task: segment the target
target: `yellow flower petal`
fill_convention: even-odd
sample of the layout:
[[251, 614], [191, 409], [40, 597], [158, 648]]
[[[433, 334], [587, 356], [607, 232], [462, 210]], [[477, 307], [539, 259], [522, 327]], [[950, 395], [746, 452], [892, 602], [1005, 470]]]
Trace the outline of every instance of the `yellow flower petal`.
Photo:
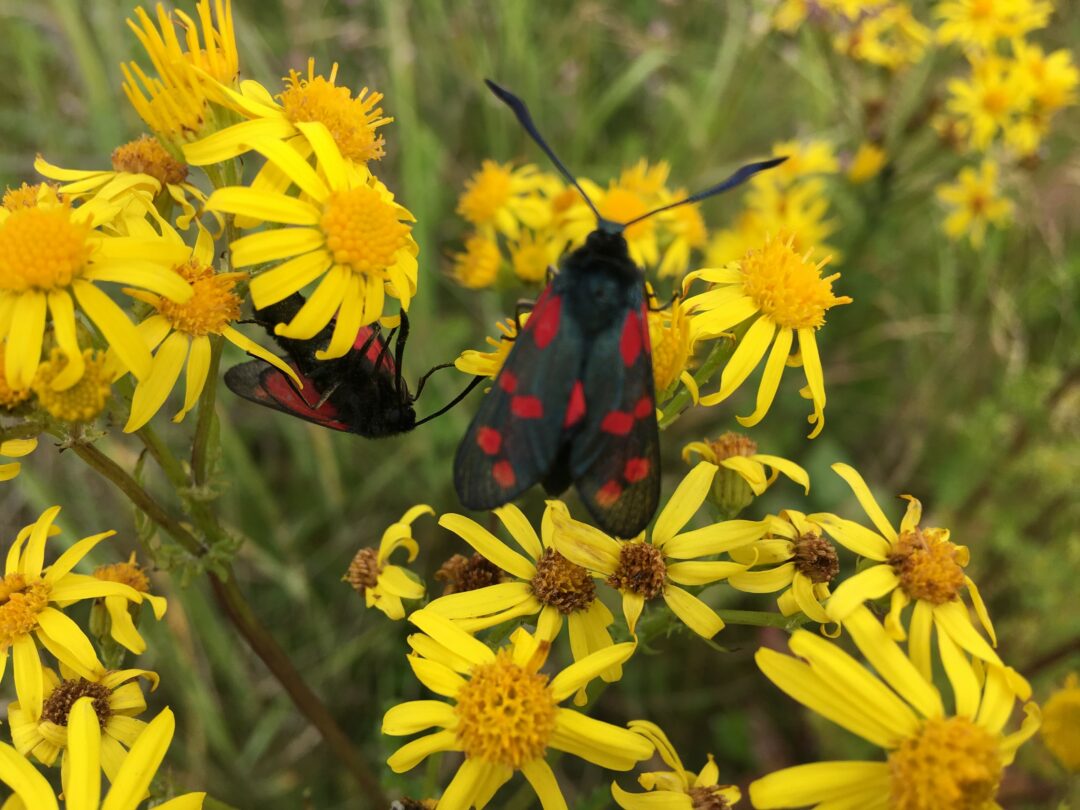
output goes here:
[[134, 810], [147, 793], [149, 786], [169, 747], [175, 730], [175, 719], [170, 709], [165, 708], [151, 721], [130, 750], [102, 805], [101, 810]]
[[260, 232], [239, 238], [230, 244], [233, 266], [237, 268], [242, 268], [317, 251], [325, 260], [324, 266], [328, 267], [331, 262], [329, 254], [319, 249], [324, 247], [325, 237], [320, 229], [301, 227], [288, 227]]
[[275, 327], [275, 333], [284, 337], [305, 340], [311, 339], [329, 323], [337, 311], [348, 288], [350, 273], [343, 266], [333, 266], [323, 277], [314, 291], [307, 299], [293, 318], [288, 324], [280, 324]]
[[451, 705], [442, 701], [430, 700], [417, 700], [398, 704], [387, 711], [382, 722], [382, 733], [393, 736], [401, 736], [408, 735], [434, 727], [448, 728], [454, 726], [457, 722], [455, 711]]
[[273, 194], [250, 188], [239, 186], [216, 189], [210, 196], [206, 205], [207, 210], [252, 217], [258, 220], [288, 225], [315, 226], [319, 224], [321, 213], [318, 208], [306, 201], [281, 194]]
[[874, 532], [855, 522], [826, 513], [809, 514], [808, 519], [824, 528], [835, 540], [860, 556], [879, 562], [885, 562], [891, 548], [887, 540]]
[[798, 331], [800, 352], [814, 408], [814, 412], [809, 420], [815, 425], [808, 437], [812, 439], [818, 437], [824, 426], [824, 408], [826, 403], [823, 372], [813, 328], [800, 328]]
[[978, 632], [972, 623], [967, 609], [959, 599], [940, 605], [934, 605], [933, 612], [935, 625], [946, 632], [953, 641], [970, 654], [987, 662], [1003, 666], [1001, 660], [988, 643]]
[[612, 667], [621, 665], [632, 656], [636, 648], [636, 643], [628, 642], [610, 646], [589, 655], [566, 667], [551, 680], [549, 688], [556, 701], [561, 701], [588, 684], [602, 673]]
[[29, 539], [20, 560], [18, 571], [28, 578], [36, 578], [41, 575], [43, 564], [46, 539], [52, 534], [50, 530], [61, 508], [60, 506], [53, 506], [46, 509], [32, 526], [29, 533]]
[[801, 466], [781, 457], [767, 454], [754, 454], [751, 458], [770, 467], [782, 473], [791, 480], [803, 486], [805, 494], [809, 494], [810, 488], [810, 482], [808, 474]]
[[451, 731], [441, 731], [414, 740], [399, 748], [387, 760], [388, 766], [396, 773], [402, 773], [410, 770], [433, 753], [456, 750], [457, 746], [455, 733]]
[[690, 471], [680, 483], [657, 518], [652, 534], [652, 543], [661, 548], [678, 533], [696, 513], [709, 493], [713, 479], [717, 471], [717, 466], [706, 461], [701, 461]]
[[99, 722], [92, 698], [84, 697], [76, 701], [69, 711], [67, 732], [68, 736], [65, 756], [66, 774], [64, 781], [65, 806], [67, 810], [98, 810], [101, 784], [100, 769], [101, 734]]
[[[171, 418], [174, 423], [181, 421], [187, 413], [195, 407], [203, 390], [209, 371], [212, 353], [212, 348], [209, 338], [205, 335], [191, 337], [186, 366], [184, 402], [180, 410]], [[221, 333], [231, 340], [230, 335], [234, 333], [231, 327], [226, 327]], [[290, 377], [294, 373], [289, 369]]]
[[756, 571], [747, 571], [730, 576], [728, 580], [729, 584], [738, 590], [750, 593], [773, 593], [791, 585], [795, 574], [796, 568], [794, 563], [787, 563], [771, 569]]
[[931, 644], [931, 633], [934, 621], [934, 615], [933, 606], [921, 600], [916, 600], [912, 613], [909, 628], [908, 652], [909, 658], [925, 680], [932, 681]]
[[636, 635], [636, 624], [644, 608], [645, 601], [643, 596], [627, 591], [622, 591], [622, 605], [624, 616], [629, 630], [632, 635]]
[[687, 559], [727, 552], [749, 544], [763, 537], [769, 528], [769, 521], [728, 520], [678, 535], [665, 543], [663, 551], [666, 558]]
[[88, 680], [96, 680], [104, 672], [104, 668], [98, 660], [91, 642], [75, 622], [56, 609], [47, 606], [38, 616], [38, 625], [37, 636], [42, 645], [60, 661]]
[[249, 288], [254, 306], [259, 309], [275, 304], [307, 286], [321, 276], [331, 264], [331, 258], [325, 251], [313, 250], [292, 258], [257, 276], [252, 280]]
[[663, 596], [666, 603], [680, 620], [696, 633], [706, 639], [710, 639], [724, 627], [724, 622], [712, 609], [701, 600], [681, 588], [669, 584], [664, 590]]
[[499, 519], [522, 549], [534, 560], [539, 559], [543, 552], [541, 541], [532, 525], [518, 507], [511, 503], [495, 509], [494, 513]]
[[626, 729], [588, 717], [571, 709], [559, 708], [556, 713], [556, 723], [549, 747], [566, 752], [608, 769], [622, 771], [630, 770], [635, 763], [648, 758], [654, 752], [653, 744], [640, 735]]
[[124, 432], [131, 433], [144, 426], [160, 409], [171, 392], [183, 368], [189, 350], [190, 338], [183, 332], [172, 332], [159, 348], [153, 359], [149, 374], [138, 382], [133, 396], [129, 418], [124, 428]]
[[281, 140], [275, 138], [252, 141], [253, 148], [275, 166], [304, 193], [320, 203], [324, 203], [329, 196], [329, 188], [307, 161], [293, 148]]
[[26, 389], [30, 387], [41, 357], [47, 308], [47, 297], [42, 293], [34, 289], [17, 296], [7, 337], [5, 353], [5, 372], [9, 386], [14, 389]]
[[48, 782], [27, 759], [6, 743], [0, 743], [0, 780], [6, 784], [22, 802], [24, 807], [34, 810], [58, 810], [57, 801]]
[[430, 602], [424, 609], [451, 619], [455, 619], [484, 616], [514, 608], [535, 598], [529, 582], [506, 582], [480, 588], [475, 590], [455, 593], [440, 597]]
[[737, 422], [746, 427], [757, 425], [764, 417], [773, 403], [792, 344], [793, 333], [791, 329], [785, 328], [779, 328], [765, 365], [757, 393], [755, 410], [747, 417], [737, 416]]
[[611, 787], [612, 795], [617, 805], [625, 810], [692, 810], [693, 806], [691, 797], [685, 793], [666, 790], [651, 791], [646, 793], [632, 793], [624, 790], [614, 781]]
[[447, 619], [428, 610], [421, 610], [410, 615], [408, 620], [441, 644], [475, 665], [489, 663], [495, 660], [495, 655], [487, 645], [464, 632]]
[[709, 584], [726, 579], [732, 575], [746, 570], [746, 566], [742, 564], [722, 561], [699, 561], [693, 562], [668, 563], [667, 568], [667, 575], [670, 580], [681, 585], [695, 586]]
[[98, 328], [124, 368], [130, 371], [140, 381], [149, 375], [152, 361], [150, 352], [139, 333], [123, 311], [103, 292], [89, 282], [77, 279], [72, 284], [72, 289], [79, 304], [90, 319]]
[[851, 762], [823, 762], [797, 766], [778, 771], [751, 783], [749, 791], [752, 805], [759, 810], [778, 810], [782, 808], [802, 807], [825, 802], [835, 801], [869, 792], [875, 792], [885, 800], [889, 791], [889, 768], [885, 762]]
[[857, 607], [867, 601], [876, 599], [889, 593], [899, 586], [899, 579], [890, 565], [881, 564], [870, 567], [842, 582], [830, 599], [826, 609], [831, 619], [842, 623]]
[[978, 709], [981, 690], [979, 682], [974, 670], [960, 649], [938, 625], [937, 636], [939, 653], [944, 669], [952, 687], [955, 703], [954, 714], [974, 720]]
[[47, 297], [49, 310], [52, 316], [53, 328], [56, 341], [69, 364], [51, 381], [54, 390], [66, 390], [78, 382], [82, 377], [85, 370], [85, 360], [79, 346], [73, 301], [67, 290], [54, 290], [49, 292]]
[[723, 401], [729, 397], [740, 387], [764, 356], [776, 332], [776, 326], [769, 318], [759, 317], [749, 328], [722, 372], [720, 386], [717, 392], [701, 397], [700, 402], [703, 406], [711, 406]]
[[[253, 142], [271, 138], [280, 140], [288, 137], [295, 132], [293, 125], [279, 113], [276, 117], [261, 117], [242, 122], [211, 134], [195, 142], [187, 143], [182, 146], [185, 161], [191, 165], [201, 166], [224, 162], [247, 152]], [[236, 97], [241, 97], [229, 88], [229, 92]]]
[[567, 810], [567, 805], [551, 767], [542, 759], [536, 759], [523, 765], [522, 773], [533, 788], [540, 800], [543, 810]]
[[571, 518], [561, 510], [551, 508], [550, 513], [553, 526], [552, 542], [555, 549], [570, 561], [587, 569], [608, 576], [614, 573], [619, 563], [621, 548], [619, 543], [598, 529]]
[[11, 645], [16, 692], [20, 705], [34, 719], [40, 718], [43, 704], [44, 688], [42, 666], [36, 644], [30, 635], [20, 635], [15, 637]]
[[362, 278], [354, 273], [349, 273], [346, 278], [346, 286], [342, 295], [340, 307], [336, 316], [330, 341], [326, 348], [317, 350], [315, 354], [317, 360], [325, 360], [343, 357], [354, 345], [360, 328], [367, 319], [365, 309], [365, 301], [362, 295]]
[[522, 580], [531, 580], [536, 573], [535, 565], [526, 558], [510, 549], [490, 532], [471, 519], [454, 513], [448, 513], [440, 517], [439, 525], [453, 532], [463, 539], [479, 553], [495, 565]]
[[881, 534], [891, 543], [895, 543], [898, 536], [896, 531], [892, 526], [881, 509], [862, 476], [852, 466], [842, 463], [836, 463], [830, 466], [849, 485], [864, 511]]

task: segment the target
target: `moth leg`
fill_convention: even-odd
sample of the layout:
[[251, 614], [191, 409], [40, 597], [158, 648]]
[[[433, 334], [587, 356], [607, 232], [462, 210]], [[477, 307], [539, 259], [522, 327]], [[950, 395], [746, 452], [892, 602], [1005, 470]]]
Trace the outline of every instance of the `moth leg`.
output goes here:
[[443, 369], [453, 367], [456, 365], [452, 362], [448, 362], [437, 365], [430, 369], [418, 380], [415, 395], [411, 398], [415, 401], [419, 398], [429, 377], [430, 377], [436, 372]]
[[400, 327], [395, 344], [395, 392], [402, 393], [403, 387], [403, 370], [402, 372], [404, 350], [409, 333], [409, 322], [405, 312], [401, 310], [400, 317]]
[[322, 396], [315, 405], [312, 406], [314, 410], [317, 410], [323, 406], [336, 391], [340, 385], [340, 382], [335, 382]]
[[653, 312], [659, 312], [670, 309], [681, 297], [681, 293], [679, 290], [675, 290], [667, 303], [661, 306], [656, 305], [657, 300], [654, 292], [650, 294], [649, 299], [648, 311]]
[[[521, 321], [521, 315], [527, 312], [531, 312], [535, 307], [536, 302], [535, 299], [518, 299], [515, 304], [514, 319], [516, 330], [516, 334], [521, 334], [523, 327]], [[512, 340], [514, 338], [508, 338], [504, 337], [504, 339]]]

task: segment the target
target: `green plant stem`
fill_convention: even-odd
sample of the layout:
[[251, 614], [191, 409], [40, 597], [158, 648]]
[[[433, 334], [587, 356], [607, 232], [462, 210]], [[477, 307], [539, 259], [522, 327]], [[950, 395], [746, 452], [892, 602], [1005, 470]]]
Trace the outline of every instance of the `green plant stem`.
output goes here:
[[[730, 357], [734, 349], [735, 341], [724, 339], [719, 339], [693, 376], [699, 388], [710, 380], [723, 363]], [[683, 385], [666, 405], [663, 410], [659, 423], [660, 430], [665, 429], [676, 421], [692, 402], [692, 396], [690, 390]]]
[[[370, 801], [370, 807], [390, 806], [375, 775], [349, 740], [325, 705], [307, 684], [285, 651], [259, 621], [238, 587], [232, 567], [226, 564], [223, 574], [208, 572], [215, 598], [234, 626], [280, 684], [303, 715], [315, 726], [334, 755], [347, 767]], [[134, 504], [187, 551], [197, 558], [203, 556], [207, 550], [191, 532], [167, 513], [148, 492], [121, 467], [89, 443], [72, 443], [72, 450], [89, 466], [116, 486]], [[162, 452], [169, 466], [176, 463], [162, 443], [156, 443], [157, 451]]]
[[206, 381], [199, 400], [199, 408], [194, 438], [192, 446], [192, 475], [195, 486], [204, 486], [208, 479], [208, 453], [211, 430], [215, 417], [217, 379], [224, 339], [218, 334], [211, 338], [211, 357]]
[[799, 628], [809, 620], [804, 614], [787, 616], [777, 613], [758, 611], [719, 609], [715, 613], [727, 624], [763, 627], [772, 627], [791, 632]]

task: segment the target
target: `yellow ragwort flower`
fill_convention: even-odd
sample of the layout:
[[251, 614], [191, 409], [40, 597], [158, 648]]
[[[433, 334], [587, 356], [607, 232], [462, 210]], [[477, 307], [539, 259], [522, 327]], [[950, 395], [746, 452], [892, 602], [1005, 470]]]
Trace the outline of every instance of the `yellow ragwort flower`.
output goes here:
[[[140, 7], [135, 10], [136, 20], [128, 19], [128, 25], [142, 44], [157, 74], [151, 77], [134, 62], [120, 65], [124, 75], [123, 88], [130, 102], [144, 122], [161, 138], [174, 146], [205, 134], [216, 126], [215, 113], [209, 103], [218, 97], [210, 91], [214, 86], [235, 84], [238, 78], [239, 64], [230, 0], [198, 0], [196, 7], [197, 21], [181, 10], [167, 11], [160, 2], [156, 7], [156, 22], [147, 11]], [[183, 30], [184, 41], [177, 36], [176, 24]]]
[[73, 621], [52, 604], [67, 606], [78, 601], [114, 595], [139, 604], [143, 596], [126, 584], [101, 581], [89, 576], [72, 573], [74, 566], [102, 540], [116, 533], [110, 530], [74, 542], [51, 566], [44, 567], [45, 544], [48, 537], [58, 532], [52, 524], [61, 509], [58, 505], [45, 510], [35, 523], [25, 527], [18, 533], [8, 552], [4, 575], [0, 585], [0, 680], [7, 665], [9, 654], [14, 660], [15, 687], [20, 704], [31, 716], [40, 717], [44, 696], [44, 686], [37, 643], [49, 651], [61, 662], [89, 681], [99, 678], [104, 671], [87, 636]]
[[140, 379], [150, 373], [150, 354], [127, 315], [99, 286], [103, 282], [117, 282], [152, 291], [180, 303], [191, 298], [192, 288], [170, 268], [181, 258], [182, 249], [157, 236], [119, 236], [102, 229], [122, 211], [121, 203], [94, 198], [76, 207], [50, 187], [42, 188], [35, 205], [11, 211], [0, 207], [0, 339], [6, 339], [4, 372], [10, 388], [28, 388], [41, 360], [47, 314], [51, 314], [53, 335], [68, 364], [51, 382], [54, 391], [69, 388], [81, 379], [86, 364], [77, 337], [75, 303], [88, 316], [114, 351], [122, 365]]
[[475, 350], [465, 350], [455, 361], [455, 368], [466, 374], [485, 376], [493, 379], [498, 374], [516, 339], [519, 323], [523, 329], [528, 320], [529, 313], [521, 313], [519, 320], [508, 318], [495, 323], [502, 335], [497, 338], [488, 336], [484, 339], [494, 350], [490, 352], [483, 352]]
[[465, 239], [465, 250], [452, 255], [453, 264], [450, 275], [460, 285], [469, 289], [483, 289], [491, 286], [496, 282], [502, 262], [502, 258], [497, 241], [481, 233], [476, 233]]
[[51, 351], [49, 359], [41, 364], [34, 376], [32, 386], [38, 406], [55, 419], [69, 423], [92, 422], [105, 409], [110, 393], [110, 380], [108, 356], [103, 352], [84, 348], [80, 359], [83, 369], [82, 375], [74, 385], [58, 390], [55, 381], [63, 375], [69, 366], [70, 358], [66, 358], [58, 347]]
[[1020, 114], [1030, 106], [1033, 89], [1018, 70], [1016, 62], [996, 55], [970, 56], [971, 72], [968, 77], [951, 79], [947, 85], [950, 96], [946, 103], [946, 110], [955, 120], [956, 134], [967, 141], [971, 149], [985, 152], [999, 133], [1009, 137], [1019, 120]]
[[[137, 383], [132, 400], [130, 414], [123, 431], [133, 432], [144, 426], [162, 407], [186, 366], [184, 403], [172, 420], [178, 423], [196, 405], [206, 383], [211, 357], [211, 335], [219, 335], [244, 351], [273, 365], [300, 383], [289, 365], [233, 327], [241, 315], [241, 299], [234, 287], [246, 277], [246, 273], [216, 273], [213, 266], [215, 258], [214, 239], [200, 223], [196, 243], [184, 260], [172, 269], [190, 285], [194, 295], [187, 301], [180, 304], [150, 292], [129, 291], [130, 295], [152, 306], [156, 312], [141, 323], [138, 328], [148, 348], [155, 353], [149, 375]], [[166, 223], [161, 223], [162, 232], [174, 243], [184, 245], [181, 236]]]
[[1066, 676], [1064, 685], [1052, 693], [1043, 705], [1043, 723], [1041, 729], [1041, 735], [1046, 746], [1063, 767], [1072, 772], [1080, 772], [1080, 678], [1075, 671]]
[[230, 244], [234, 267], [242, 268], [270, 262], [281, 262], [251, 279], [250, 290], [253, 303], [258, 310], [278, 302], [318, 280], [318, 285], [290, 323], [276, 325], [277, 335], [307, 341], [334, 320], [333, 332], [328, 346], [315, 352], [319, 359], [341, 358], [351, 349], [359, 328], [382, 318], [386, 296], [397, 298], [406, 311], [417, 287], [417, 245], [411, 234], [412, 214], [395, 201], [389, 190], [363, 167], [346, 162], [328, 129], [321, 123], [302, 122], [297, 124], [316, 153], [318, 172], [291, 146], [275, 140], [258, 140], [251, 145], [304, 193], [300, 198], [238, 185], [215, 190], [208, 201], [208, 209], [280, 223], [286, 226], [244, 236]]
[[621, 592], [624, 617], [632, 635], [646, 602], [662, 596], [666, 604], [685, 625], [704, 638], [711, 638], [724, 627], [724, 622], [706, 603], [679, 586], [703, 586], [724, 580], [732, 574], [746, 570], [747, 566], [739, 563], [699, 559], [748, 545], [762, 535], [762, 523], [754, 521], [727, 521], [688, 531], [682, 530], [705, 502], [718, 468], [707, 462], [699, 462], [684, 478], [658, 516], [648, 539], [644, 535], [634, 540], [616, 539], [589, 525], [572, 519], [564, 509], [552, 510], [555, 549], [570, 561], [582, 566]]
[[23, 388], [13, 387], [8, 384], [5, 369], [5, 360], [6, 350], [4, 343], [0, 340], [0, 409], [10, 412], [18, 408], [32, 396], [32, 389], [28, 387]]
[[937, 31], [938, 41], [944, 44], [953, 43], [989, 50], [1000, 40], [1022, 37], [1031, 31], [1045, 27], [1053, 9], [1053, 5], [1045, 0], [943, 0], [934, 6], [933, 13], [940, 21]]
[[[152, 200], [161, 201], [167, 199], [180, 206], [181, 212], [176, 218], [176, 225], [185, 231], [205, 204], [207, 197], [197, 186], [187, 182], [188, 166], [173, 157], [157, 139], [148, 135], [144, 135], [117, 148], [112, 152], [112, 170], [88, 170], [66, 169], [50, 163], [38, 154], [33, 167], [41, 175], [60, 182], [59, 191], [75, 199], [99, 195], [110, 200], [134, 189], [147, 190]], [[198, 209], [190, 202], [189, 197], [198, 205]]]
[[[692, 252], [704, 249], [708, 242], [708, 232], [699, 204], [694, 203], [680, 206], [659, 214], [658, 218], [669, 244], [664, 249], [657, 271], [658, 277], [680, 277], [689, 269]], [[662, 199], [660, 205], [684, 199], [690, 195], [685, 188], [681, 188]]]
[[759, 649], [755, 658], [764, 675], [796, 701], [882, 750], [885, 760], [820, 762], [782, 769], [750, 784], [751, 804], [759, 810], [808, 807], [899, 808], [906, 810], [988, 810], [999, 806], [994, 802], [1005, 768], [1012, 762], [1017, 749], [1039, 729], [1039, 711], [1034, 702], [1024, 705], [1026, 716], [1019, 729], [1006, 735], [1004, 729], [1013, 713], [1015, 698], [1001, 667], [990, 667], [981, 677], [957, 648], [946, 645], [942, 651], [954, 697], [952, 713], [947, 712], [938, 689], [915, 668], [867, 609], [861, 607], [845, 625], [872, 671], [834, 644], [806, 631], [796, 631], [787, 643], [797, 658], [768, 649]]
[[692, 453], [704, 460], [736, 473], [747, 486], [754, 496], [760, 496], [777, 480], [781, 473], [791, 480], [803, 486], [805, 493], [809, 494], [810, 482], [807, 472], [801, 466], [779, 456], [758, 453], [758, 445], [747, 436], [729, 431], [712, 440], [690, 442], [682, 448], [682, 460], [688, 464]]
[[[140, 594], [145, 602], [149, 603], [156, 619], [162, 619], [167, 609], [167, 601], [162, 597], [150, 593], [150, 580], [137, 561], [133, 551], [127, 561], [99, 566], [93, 573], [94, 577], [103, 581], [120, 583], [128, 586]], [[146, 650], [146, 644], [136, 628], [135, 621], [138, 615], [140, 606], [129, 602], [120, 596], [107, 595], [103, 597], [104, 605], [110, 619], [110, 637], [126, 648], [140, 653]]]
[[1014, 39], [1012, 43], [1015, 61], [1014, 73], [1016, 82], [1026, 88], [1023, 96], [1030, 100], [1030, 105], [1005, 132], [1005, 142], [1024, 156], [1035, 153], [1048, 131], [1053, 118], [1060, 109], [1077, 104], [1076, 88], [1080, 82], [1080, 74], [1069, 50], [1060, 49], [1048, 55], [1039, 46]]
[[832, 307], [852, 302], [850, 297], [834, 295], [832, 286], [839, 273], [824, 278], [821, 271], [828, 259], [815, 263], [806, 255], [796, 254], [791, 242], [770, 239], [758, 250], [752, 250], [737, 264], [689, 273], [684, 282], [684, 291], [698, 278], [712, 283], [711, 289], [687, 299], [686, 307], [692, 314], [691, 330], [695, 341], [719, 337], [740, 324], [753, 319], [721, 374], [719, 391], [700, 398], [701, 405], [711, 406], [725, 400], [739, 388], [768, 352], [754, 412], [746, 417], [736, 417], [740, 424], [748, 427], [760, 422], [773, 402], [785, 365], [794, 363], [789, 357], [796, 334], [799, 347], [798, 363], [804, 366], [813, 412], [807, 420], [814, 426], [809, 437], [818, 436], [824, 427], [825, 386], [815, 333], [825, 322], [825, 313]]
[[414, 562], [420, 548], [412, 535], [412, 523], [422, 515], [434, 515], [434, 510], [428, 505], [418, 505], [409, 509], [400, 520], [391, 524], [383, 533], [378, 548], [368, 547], [360, 549], [355, 555], [343, 579], [364, 597], [366, 608], [376, 607], [391, 619], [396, 621], [406, 617], [402, 599], [415, 600], [423, 598], [425, 590], [423, 583], [414, 575], [403, 567], [389, 563], [389, 557], [399, 548], [407, 549], [407, 563]]
[[783, 591], [776, 602], [783, 616], [791, 616], [801, 612], [821, 625], [826, 635], [839, 635], [839, 625], [827, 632], [823, 626], [833, 624], [822, 605], [830, 596], [829, 585], [839, 572], [839, 559], [835, 548], [823, 535], [821, 527], [802, 513], [794, 510], [783, 510], [778, 516], [767, 518], [761, 538], [752, 544], [729, 552], [733, 560], [756, 568], [760, 566], [773, 566], [764, 569], [743, 571], [730, 576], [728, 582], [735, 589], [749, 593], [772, 593]]
[[[512, 580], [465, 592], [444, 596], [429, 603], [424, 609], [450, 619], [471, 634], [509, 620], [538, 615], [535, 635], [542, 641], [554, 641], [566, 622], [575, 662], [613, 644], [607, 628], [613, 623], [613, 616], [597, 595], [595, 583], [589, 571], [567, 559], [556, 550], [554, 511], [567, 512], [562, 502], [550, 501], [544, 514], [539, 537], [523, 513], [511, 503], [493, 511], [527, 557], [522, 556], [474, 521], [453, 513], [443, 515], [438, 523], [462, 538], [481, 555], [510, 576]], [[621, 679], [621, 669], [616, 666], [599, 674], [604, 681], [613, 682]], [[576, 701], [585, 697], [584, 685]]]
[[510, 163], [500, 164], [491, 160], [484, 160], [480, 169], [467, 180], [458, 202], [457, 213], [488, 237], [493, 239], [496, 231], [512, 239], [518, 238], [522, 226], [537, 230], [548, 225], [551, 213], [546, 197], [541, 193], [548, 185], [547, 177], [531, 164], [515, 168]]
[[[108, 758], [109, 738], [102, 739], [100, 722], [94, 699], [88, 696], [78, 698], [68, 714], [68, 759], [70, 766], [62, 774], [64, 806], [70, 810], [137, 810], [149, 795], [149, 788], [174, 736], [175, 720], [172, 711], [166, 708], [150, 721], [134, 741], [129, 752], [120, 764], [107, 794], [102, 801], [100, 773], [103, 758]], [[30, 761], [5, 743], [0, 743], [0, 779], [15, 793], [3, 806], [3, 810], [61, 810], [49, 781], [31, 765]], [[188, 793], [153, 806], [158, 810], [201, 810], [206, 793]]]
[[674, 747], [659, 726], [643, 719], [628, 722], [630, 729], [646, 738], [652, 743], [663, 762], [674, 770], [642, 773], [638, 778], [639, 784], [650, 792], [643, 794], [626, 792], [614, 781], [611, 787], [612, 795], [619, 807], [629, 810], [728, 810], [741, 800], [741, 792], [737, 786], [718, 784], [719, 769], [710, 753], [707, 763], [698, 774], [686, 770]]
[[461, 751], [465, 759], [438, 801], [439, 810], [464, 810], [485, 805], [516, 771], [521, 771], [546, 808], [563, 808], [567, 806], [546, 756], [549, 750], [562, 751], [612, 770], [626, 771], [653, 753], [653, 743], [634, 732], [588, 717], [559, 705], [602, 671], [623, 664], [635, 651], [635, 643], [614, 644], [590, 655], [552, 676], [541, 673], [551, 645], [520, 628], [512, 634], [509, 645], [496, 652], [449, 621], [425, 609], [409, 617], [426, 635], [412, 641], [415, 651], [408, 659], [415, 675], [427, 688], [452, 702], [425, 700], [405, 702], [390, 709], [383, 718], [382, 733], [399, 737], [434, 728], [440, 730], [407, 743], [390, 756], [387, 763], [396, 774], [410, 770], [430, 755], [442, 751]]
[[[21, 458], [33, 452], [36, 448], [38, 443], [36, 438], [0, 440], [0, 457], [13, 458]], [[10, 480], [16, 477], [21, 469], [21, 462], [5, 462], [0, 464], [0, 482]]]
[[8, 705], [8, 715], [14, 747], [21, 755], [33, 757], [46, 766], [52, 766], [63, 753], [62, 768], [65, 772], [70, 764], [67, 750], [69, 714], [77, 699], [90, 698], [102, 735], [101, 767], [111, 783], [115, 780], [128, 750], [148, 724], [135, 718], [146, 710], [147, 706], [138, 678], [144, 678], [150, 682], [152, 691], [158, 687], [159, 677], [153, 672], [140, 669], [113, 670], [101, 672], [94, 680], [85, 678], [61, 664], [59, 675], [50, 668], [43, 667], [44, 701], [40, 715], [35, 716], [15, 702]]
[[[963, 572], [970, 559], [968, 548], [951, 542], [949, 529], [922, 526], [922, 505], [915, 497], [904, 495], [909, 504], [897, 530], [887, 518], [860, 474], [847, 464], [837, 463], [831, 467], [850, 487], [876, 530], [826, 512], [808, 516], [841, 545], [874, 563], [838, 585], [825, 610], [832, 620], [846, 625], [847, 617], [866, 601], [890, 596], [891, 604], [884, 624], [891, 637], [899, 641], [908, 638], [909, 656], [926, 678], [932, 677], [931, 634], [936, 627], [939, 646], [949, 643], [991, 666], [1005, 666], [992, 647], [996, 641], [993, 625], [975, 583]], [[989, 644], [975, 629], [960, 592], [966, 587], [978, 620], [991, 640]], [[908, 631], [904, 627], [901, 614], [910, 603], [914, 603]], [[1027, 688], [1018, 677], [1010, 677], [1018, 694]]]
[[988, 227], [1005, 227], [1012, 221], [1015, 209], [1012, 201], [1000, 195], [997, 163], [988, 159], [982, 162], [979, 167], [964, 167], [960, 172], [955, 183], [939, 185], [936, 190], [937, 197], [951, 210], [943, 222], [943, 230], [950, 239], [957, 241], [966, 237], [977, 250], [983, 245]]
[[864, 140], [852, 157], [847, 170], [847, 177], [853, 184], [863, 184], [877, 177], [885, 165], [887, 158], [885, 150], [879, 145]]
[[569, 241], [567, 237], [551, 230], [539, 231], [522, 230], [517, 238], [508, 245], [511, 266], [516, 277], [524, 283], [544, 285]]
[[662, 404], [666, 393], [674, 394], [676, 383], [681, 381], [689, 391], [694, 402], [698, 401], [698, 385], [689, 369], [694, 352], [690, 320], [681, 298], [675, 298], [668, 307], [655, 308], [656, 300], [649, 288], [650, 309], [647, 314], [655, 389], [658, 404]]
[[875, 9], [858, 17], [850, 27], [845, 28], [834, 37], [834, 45], [836, 50], [856, 60], [880, 66], [893, 71], [899, 70], [917, 63], [921, 60], [932, 40], [931, 30], [918, 21], [907, 2], [888, 2]]

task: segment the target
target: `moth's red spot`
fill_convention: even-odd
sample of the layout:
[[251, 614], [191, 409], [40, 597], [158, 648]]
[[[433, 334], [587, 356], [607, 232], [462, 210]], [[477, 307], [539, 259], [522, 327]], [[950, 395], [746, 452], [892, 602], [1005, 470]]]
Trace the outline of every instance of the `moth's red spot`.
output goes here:
[[654, 415], [654, 406], [651, 398], [647, 396], [643, 396], [635, 405], [633, 413], [636, 419], [643, 419], [648, 417]]
[[376, 367], [381, 366], [389, 373], [393, 373], [395, 367], [392, 355], [389, 351], [384, 352], [385, 342], [378, 336], [368, 342], [374, 331], [373, 326], [362, 326], [358, 331], [353, 347], [357, 352], [367, 344], [364, 357]]
[[[643, 338], [643, 344], [645, 353], [651, 356], [651, 340], [648, 328], [642, 328]], [[648, 324], [648, 312], [647, 305], [643, 303], [641, 310], [641, 324]]]
[[512, 393], [516, 390], [518, 382], [517, 377], [513, 372], [508, 369], [503, 369], [499, 378], [499, 385], [506, 393]]
[[501, 448], [502, 438], [498, 430], [484, 426], [479, 428], [476, 435], [476, 442], [483, 452], [489, 455], [496, 455]]
[[634, 364], [640, 355], [643, 347], [642, 326], [642, 320], [640, 314], [632, 314], [626, 318], [620, 340], [620, 352], [625, 365], [630, 366]]
[[630, 433], [634, 423], [634, 419], [632, 415], [624, 411], [611, 411], [602, 419], [600, 427], [601, 431], [611, 434], [620, 436], [624, 436]]
[[556, 335], [559, 329], [561, 310], [561, 298], [553, 297], [537, 310], [530, 319], [529, 325], [533, 327], [533, 337], [537, 347], [542, 349], [549, 345]]
[[636, 457], [628, 460], [624, 467], [623, 475], [627, 482], [634, 483], [644, 479], [648, 476], [651, 465], [649, 459], [642, 457]]
[[616, 480], [611, 480], [598, 490], [595, 497], [597, 502], [601, 507], [608, 508], [614, 505], [621, 495], [623, 490], [622, 486]]
[[574, 383], [571, 393], [564, 421], [564, 428], [570, 427], [577, 423], [584, 417], [586, 410], [586, 405], [582, 382], [579, 380]]
[[504, 489], [512, 487], [516, 481], [516, 477], [512, 466], [509, 461], [504, 459], [495, 463], [492, 468], [492, 475], [497, 484]]
[[511, 411], [514, 416], [525, 419], [530, 419], [541, 418], [543, 415], [543, 405], [540, 399], [535, 396], [517, 395], [512, 398], [511, 403]]

